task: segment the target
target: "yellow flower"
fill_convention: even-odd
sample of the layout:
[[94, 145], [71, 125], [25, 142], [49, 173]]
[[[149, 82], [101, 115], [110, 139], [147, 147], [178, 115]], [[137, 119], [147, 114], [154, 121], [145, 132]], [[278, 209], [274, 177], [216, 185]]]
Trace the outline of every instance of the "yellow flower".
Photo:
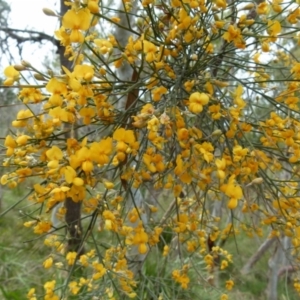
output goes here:
[[17, 71], [13, 66], [9, 66], [5, 68], [4, 73], [4, 75], [8, 78], [4, 81], [4, 85], [9, 86], [13, 85], [14, 82], [19, 80], [20, 75], [19, 71]]
[[190, 281], [189, 277], [187, 275], [185, 270], [183, 271], [175, 270], [172, 272], [172, 276], [175, 281], [181, 284], [181, 286], [183, 289], [187, 289]]
[[226, 161], [223, 157], [222, 159], [217, 159], [216, 158], [215, 163], [218, 169], [217, 174], [217, 175], [220, 179], [224, 179], [225, 177]]
[[38, 103], [42, 101], [44, 97], [41, 92], [41, 91], [35, 88], [23, 88], [20, 92], [18, 98], [22, 100], [24, 104], [31, 103]]
[[9, 156], [13, 154], [14, 150], [17, 146], [17, 144], [15, 140], [9, 135], [7, 136], [6, 137], [4, 145], [7, 147], [6, 155]]
[[111, 211], [107, 210], [105, 210], [102, 215], [105, 220], [105, 229], [115, 231], [117, 230], [117, 226], [116, 217]]
[[217, 0], [213, 1], [215, 2], [217, 7], [220, 8], [221, 8], [225, 9], [227, 6], [226, 0]]
[[231, 280], [227, 280], [229, 281], [226, 281], [226, 286], [225, 286], [227, 290], [231, 290], [233, 288], [234, 284], [235, 283]]
[[92, 263], [95, 273], [93, 275], [93, 280], [96, 280], [103, 277], [105, 275], [106, 271], [105, 267], [100, 263], [95, 261]]
[[33, 172], [32, 169], [28, 168], [21, 168], [19, 169], [15, 172], [19, 175], [19, 179], [18, 182], [23, 182], [25, 179], [27, 177], [31, 175], [32, 175]]
[[64, 173], [67, 183], [72, 183], [77, 186], [81, 186], [84, 185], [84, 180], [78, 177], [77, 176], [76, 171], [70, 166], [66, 166], [64, 169]]
[[215, 21], [214, 25], [219, 29], [222, 29], [224, 27], [225, 23], [225, 21], [219, 20], [220, 21]]
[[201, 144], [196, 144], [194, 147], [194, 149], [198, 151], [203, 157], [206, 162], [210, 162], [212, 161], [214, 156], [213, 155], [214, 148], [212, 144], [208, 142], [205, 142]]
[[113, 139], [117, 141], [126, 143], [130, 145], [134, 144], [136, 140], [133, 130], [125, 130], [124, 128], [120, 128], [116, 130], [115, 131], [113, 135]]
[[17, 115], [17, 120], [13, 121], [12, 124], [15, 127], [23, 127], [27, 126], [27, 123], [29, 119], [33, 116], [33, 113], [28, 109], [26, 110], [20, 110]]
[[272, 21], [273, 20], [268, 20], [268, 26], [267, 31], [270, 36], [274, 37], [278, 35], [281, 31], [281, 25], [279, 21], [278, 20]]
[[150, 63], [154, 61], [156, 57], [157, 47], [152, 43], [146, 40], [144, 40], [143, 43], [143, 50], [146, 55], [146, 61]]
[[229, 263], [225, 260], [222, 260], [221, 264], [220, 269], [223, 270], [226, 268], [227, 268], [228, 264]]
[[[92, 149], [90, 149], [86, 147], [83, 147], [77, 151], [74, 155], [71, 155], [70, 160], [70, 165], [75, 171], [80, 166], [85, 173], [90, 173], [93, 169], [94, 168], [93, 161], [93, 155], [95, 154]], [[68, 172], [67, 176], [74, 174], [74, 172], [69, 169], [68, 168], [67, 174]], [[70, 179], [68, 180], [71, 180], [71, 176]]]
[[269, 43], [265, 41], [264, 41], [261, 46], [262, 47], [262, 51], [265, 52], [269, 52], [270, 50]]
[[105, 184], [106, 189], [113, 189], [114, 187], [114, 183], [108, 181], [104, 181], [104, 186]]
[[68, 286], [70, 290], [73, 295], [77, 295], [80, 289], [80, 287], [76, 281], [71, 281]]
[[242, 160], [247, 154], [248, 153], [248, 149], [246, 148], [241, 148], [243, 147], [239, 145], [235, 145], [237, 146], [234, 146], [233, 151], [234, 158], [233, 159], [234, 162], [238, 162]]
[[37, 300], [36, 296], [35, 295], [35, 288], [31, 288], [27, 294], [27, 299], [30, 300]]
[[91, 123], [92, 119], [96, 114], [95, 109], [91, 107], [84, 107], [80, 110], [79, 114], [85, 119], [83, 119], [83, 123], [86, 125], [89, 125]]
[[88, 260], [88, 256], [84, 254], [80, 256], [79, 261], [80, 262], [82, 266], [87, 267], [89, 264]]
[[298, 79], [300, 78], [300, 63], [295, 63], [292, 69], [291, 70], [291, 74], [292, 72], [294, 76], [297, 80]]
[[96, 0], [89, 0], [88, 3], [87, 7], [90, 11], [92, 14], [96, 14], [99, 13], [99, 7], [98, 2], [100, 1]]
[[237, 207], [238, 201], [240, 199], [243, 197], [243, 194], [242, 190], [240, 186], [236, 184], [235, 179], [235, 175], [232, 175], [229, 179], [227, 184], [223, 184], [220, 189], [221, 189], [221, 191], [225, 193], [230, 199], [228, 204], [228, 208], [233, 209]]
[[162, 95], [166, 94], [167, 93], [167, 89], [163, 86], [161, 86], [156, 88], [151, 91], [153, 101], [157, 102], [158, 101], [161, 99]]
[[135, 208], [133, 208], [128, 214], [128, 219], [131, 223], [135, 223], [139, 218], [140, 214], [139, 210]]
[[294, 10], [288, 15], [287, 20], [288, 22], [292, 24], [296, 24], [298, 21], [298, 19], [300, 15], [300, 9], [298, 8]]
[[77, 252], [73, 251], [74, 252], [68, 252], [66, 256], [66, 259], [68, 263], [68, 265], [73, 265], [75, 262], [77, 256]]
[[223, 38], [229, 43], [233, 41], [236, 47], [239, 48], [245, 48], [245, 42], [244, 42], [241, 34], [241, 30], [238, 28], [230, 24], [227, 30], [228, 31], [223, 34]]
[[190, 240], [192, 241], [187, 241], [187, 251], [190, 252], [195, 252], [197, 245], [196, 241], [194, 240]]
[[191, 112], [196, 114], [202, 112], [203, 108], [204, 105], [208, 104], [209, 100], [209, 96], [207, 94], [203, 93], [196, 92], [192, 94], [191, 94], [189, 98], [189, 109]]
[[266, 2], [262, 2], [257, 6], [256, 10], [258, 14], [267, 14], [269, 10], [269, 4]]
[[103, 165], [109, 162], [109, 156], [112, 152], [113, 151], [113, 147], [112, 138], [108, 137], [109, 138], [103, 139], [97, 143], [96, 142], [92, 143], [91, 147], [90, 147], [92, 155], [92, 159], [98, 163], [99, 165]]
[[54, 295], [54, 291], [56, 283], [56, 282], [54, 279], [53, 281], [49, 281], [44, 284], [45, 293], [46, 295], [45, 294], [45, 299], [50, 300], [57, 300], [59, 299], [58, 296]]
[[37, 224], [34, 228], [34, 233], [39, 234], [41, 234], [49, 232], [49, 230], [50, 230], [52, 226], [51, 222], [47, 221], [41, 221], [37, 223]]
[[179, 12], [179, 23], [178, 28], [183, 29], [188, 29], [191, 25], [192, 20], [185, 8], [181, 8]]
[[63, 153], [60, 148], [56, 147], [58, 146], [53, 146], [52, 148], [46, 151], [46, 155], [49, 161], [57, 161], [57, 162], [61, 160], [63, 157]]
[[70, 40], [71, 42], [76, 43], [83, 43], [84, 39], [84, 36], [81, 30], [85, 30], [89, 29], [91, 21], [92, 16], [89, 9], [80, 9], [76, 11], [72, 9], [66, 12], [62, 19], [62, 25], [67, 29], [71, 29]]
[[105, 39], [95, 39], [94, 42], [99, 48], [101, 54], [105, 55], [107, 53], [111, 53], [113, 49], [113, 44], [109, 41]]
[[168, 245], [165, 245], [163, 249], [163, 256], [167, 256], [169, 252], [169, 250], [170, 250]]
[[126, 240], [126, 244], [131, 245], [136, 245], [140, 254], [145, 254], [148, 250], [148, 245], [147, 247], [148, 239], [148, 235], [145, 231], [143, 227], [141, 221], [139, 224], [134, 230], [131, 235], [128, 236]]
[[69, 45], [71, 44], [69, 43], [71, 43], [69, 34], [66, 32], [66, 28], [62, 26], [61, 25], [60, 29], [54, 32], [57, 39], [60, 40], [61, 45], [65, 46], [65, 47]]
[[81, 81], [83, 80], [88, 82], [91, 81], [94, 75], [94, 70], [93, 66], [87, 65], [76, 65], [73, 72], [72, 73], [75, 77], [77, 79]]
[[6, 137], [4, 145], [7, 147], [13, 148], [17, 147], [17, 144], [15, 140], [9, 135], [7, 136]]
[[56, 108], [50, 109], [49, 114], [53, 119], [52, 118], [53, 125], [58, 126], [62, 125], [61, 124], [61, 121], [66, 122], [72, 122], [73, 120], [73, 115], [66, 110], [65, 108], [60, 108], [62, 107], [58, 106]]
[[62, 82], [55, 78], [51, 78], [53, 79], [50, 79], [46, 86], [46, 90], [52, 94], [48, 101], [49, 105], [49, 107], [54, 106], [61, 106], [63, 101], [61, 95], [66, 95], [67, 91], [67, 87], [65, 83]]
[[224, 294], [222, 294], [220, 298], [220, 300], [228, 300], [228, 295]]
[[44, 261], [43, 264], [44, 268], [47, 269], [51, 267], [52, 267], [53, 263], [53, 259], [54, 258], [50, 257]]

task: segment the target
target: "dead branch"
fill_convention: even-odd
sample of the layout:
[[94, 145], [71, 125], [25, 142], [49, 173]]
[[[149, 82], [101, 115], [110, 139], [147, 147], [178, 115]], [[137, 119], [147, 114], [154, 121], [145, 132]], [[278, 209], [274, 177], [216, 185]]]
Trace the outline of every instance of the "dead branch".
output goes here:
[[[58, 47], [60, 42], [56, 40], [51, 36], [39, 31], [24, 29], [17, 29], [6, 27], [0, 27], [0, 31], [2, 31], [6, 33], [9, 37], [17, 41], [18, 45], [19, 44], [26, 42], [36, 42], [40, 43], [44, 40], [49, 41]], [[23, 36], [20, 34], [25, 34], [29, 36]]]
[[276, 237], [272, 237], [274, 238], [267, 238], [260, 246], [255, 254], [253, 254], [241, 271], [242, 274], [248, 274], [254, 265], [263, 255], [272, 245], [276, 240]]

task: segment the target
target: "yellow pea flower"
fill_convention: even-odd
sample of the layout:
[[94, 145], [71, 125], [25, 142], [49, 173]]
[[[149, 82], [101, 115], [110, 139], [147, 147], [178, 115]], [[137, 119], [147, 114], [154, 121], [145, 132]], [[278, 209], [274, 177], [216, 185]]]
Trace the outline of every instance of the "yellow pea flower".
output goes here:
[[95, 39], [94, 42], [98, 47], [100, 51], [100, 53], [104, 55], [108, 53], [111, 53], [113, 49], [113, 44], [109, 41], [105, 39]]
[[209, 96], [207, 94], [203, 93], [196, 92], [192, 94], [191, 94], [189, 98], [189, 109], [191, 112], [196, 114], [202, 112], [203, 108], [204, 105], [208, 104], [209, 100]]
[[266, 14], [268, 13], [270, 8], [268, 3], [266, 2], [262, 2], [257, 6], [256, 10], [258, 14]]
[[68, 252], [66, 256], [66, 259], [68, 263], [68, 265], [73, 265], [75, 262], [77, 256], [77, 252], [73, 251], [74, 252]]
[[234, 284], [235, 283], [231, 280], [227, 280], [229, 281], [226, 281], [226, 286], [225, 286], [227, 290], [231, 290], [233, 288]]
[[27, 294], [27, 299], [30, 300], [37, 300], [35, 293], [35, 288], [31, 288]]
[[51, 229], [52, 225], [50, 221], [42, 221], [38, 222], [36, 226], [34, 228], [34, 233], [39, 234], [47, 233]]
[[96, 280], [101, 278], [102, 277], [106, 274], [106, 268], [102, 265], [104, 264], [94, 261], [92, 264], [93, 267], [95, 272], [92, 278], [94, 279], [92, 280]]
[[146, 55], [146, 61], [150, 63], [154, 61], [156, 56], [157, 48], [154, 44], [146, 40], [144, 40], [143, 43], [143, 48], [144, 52]]
[[9, 86], [13, 85], [13, 83], [19, 79], [20, 75], [19, 71], [17, 71], [13, 66], [9, 66], [5, 68], [4, 73], [4, 75], [8, 78], [4, 81], [4, 85]]
[[44, 268], [47, 269], [51, 267], [52, 267], [53, 263], [53, 259], [54, 258], [50, 257], [44, 261], [43, 264]]
[[274, 21], [270, 20], [268, 22], [268, 28], [267, 30], [268, 34], [272, 36], [273, 37], [278, 35], [281, 31], [281, 25], [279, 21], [277, 20]]
[[68, 286], [70, 290], [73, 295], [77, 295], [80, 289], [80, 287], [76, 281], [71, 281]]
[[82, 43], [84, 40], [84, 36], [82, 32], [81, 33], [82, 29], [84, 31], [89, 29], [91, 21], [92, 16], [89, 9], [81, 9], [77, 11], [76, 11], [72, 9], [66, 12], [62, 19], [62, 25], [67, 29], [71, 29], [70, 40], [71, 42], [76, 43]]
[[67, 183], [71, 184], [72, 183], [77, 186], [82, 186], [84, 183], [83, 179], [78, 177], [76, 172], [71, 166], [67, 166], [64, 168], [64, 172], [65, 178]]
[[49, 160], [58, 160], [58, 161], [62, 159], [63, 157], [63, 153], [60, 148], [56, 147], [58, 146], [53, 146], [53, 147], [46, 151], [46, 155]]
[[99, 13], [99, 7], [98, 2], [100, 1], [96, 0], [89, 0], [88, 3], [87, 7], [92, 14], [96, 14]]
[[85, 125], [89, 125], [91, 123], [92, 119], [96, 114], [95, 109], [91, 107], [83, 107], [79, 112], [79, 113], [83, 118], [83, 122]]

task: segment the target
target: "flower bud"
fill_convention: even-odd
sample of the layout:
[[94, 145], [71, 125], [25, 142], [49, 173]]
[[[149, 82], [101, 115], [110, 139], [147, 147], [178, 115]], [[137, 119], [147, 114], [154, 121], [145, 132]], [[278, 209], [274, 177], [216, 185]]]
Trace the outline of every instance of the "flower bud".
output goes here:
[[49, 69], [47, 71], [48, 75], [52, 78], [54, 75], [54, 74], [53, 70]]
[[48, 8], [43, 8], [43, 11], [45, 15], [50, 16], [57, 17], [57, 14], [52, 10]]
[[252, 182], [252, 184], [259, 184], [263, 183], [263, 178], [259, 177], [257, 178], [255, 178]]
[[26, 67], [22, 65], [14, 65], [14, 69], [18, 71], [22, 71], [26, 70]]
[[41, 74], [37, 73], [35, 73], [34, 76], [35, 79], [39, 81], [45, 81], [45, 79]]
[[253, 8], [254, 8], [254, 3], [250, 3], [248, 4], [241, 9], [243, 10], [249, 10]]
[[31, 64], [28, 62], [24, 60], [22, 60], [21, 63], [24, 67], [31, 67]]
[[219, 129], [215, 130], [212, 134], [212, 136], [218, 136], [222, 134], [222, 131]]

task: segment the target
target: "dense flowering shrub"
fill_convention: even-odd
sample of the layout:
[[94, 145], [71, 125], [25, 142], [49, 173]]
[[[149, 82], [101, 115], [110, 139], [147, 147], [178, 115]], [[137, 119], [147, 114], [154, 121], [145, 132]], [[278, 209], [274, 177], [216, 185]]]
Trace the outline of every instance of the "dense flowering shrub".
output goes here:
[[[295, 270], [299, 259], [300, 228], [299, 219], [300, 198], [298, 192], [300, 151], [299, 92], [300, 65], [295, 54], [299, 37], [297, 30], [300, 8], [294, 1], [283, 2], [279, 0], [250, 2], [242, 1], [165, 0], [123, 1], [121, 8], [105, 6], [104, 1], [73, 1], [66, 3], [70, 7], [62, 17], [62, 26], [54, 34], [64, 48], [71, 65], [62, 67], [63, 73], [35, 69], [33, 61], [5, 68], [5, 85], [20, 86], [19, 99], [24, 105], [12, 123], [12, 132], [5, 138], [6, 156], [2, 163], [8, 170], [0, 182], [12, 188], [27, 180], [33, 186], [29, 200], [32, 204], [32, 217], [24, 225], [33, 228], [34, 232], [44, 236], [44, 242], [50, 251], [42, 266], [49, 271], [58, 270], [65, 275], [52, 277], [51, 272], [43, 290], [34, 286], [27, 295], [27, 299], [68, 299], [74, 295], [83, 299], [170, 299], [197, 298], [200, 287], [213, 290], [215, 299], [227, 299], [235, 285], [228, 268], [235, 264], [235, 258], [226, 248], [227, 242], [243, 236], [250, 238], [257, 236], [289, 242], [288, 254]], [[25, 81], [27, 72], [32, 73], [39, 83]], [[47, 9], [47, 15], [56, 15]]]

